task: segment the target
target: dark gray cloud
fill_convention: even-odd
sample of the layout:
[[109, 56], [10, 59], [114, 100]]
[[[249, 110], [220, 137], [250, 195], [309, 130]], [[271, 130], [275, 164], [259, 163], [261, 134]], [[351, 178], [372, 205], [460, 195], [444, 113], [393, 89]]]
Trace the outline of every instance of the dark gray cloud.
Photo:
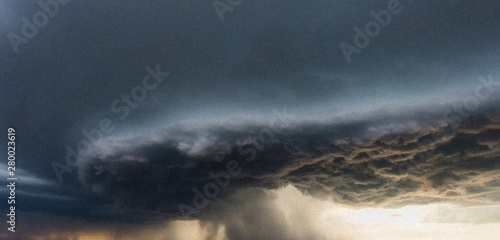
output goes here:
[[29, 16], [41, 9], [36, 3], [14, 2], [2, 2], [0, 9], [6, 11], [0, 24], [0, 43], [1, 111], [10, 114], [0, 116], [2, 124], [9, 125], [11, 117], [29, 138], [20, 139], [31, 150], [24, 152], [27, 159], [38, 159], [33, 162], [24, 164], [29, 170], [49, 178], [55, 178], [49, 162], [64, 159], [66, 142], [78, 142], [82, 137], [82, 129], [94, 128], [100, 117], [113, 117], [109, 104], [123, 93], [129, 92], [144, 75], [144, 67], [160, 63], [162, 68], [172, 72], [172, 78], [153, 93], [149, 93], [148, 98], [119, 128], [124, 131], [139, 124], [148, 126], [152, 123], [170, 123], [208, 116], [224, 116], [235, 112], [252, 113], [266, 111], [285, 106], [301, 111], [312, 106], [323, 111], [336, 112], [378, 102], [381, 96], [393, 104], [412, 96], [423, 98], [425, 94], [437, 90], [440, 95], [450, 86], [469, 85], [478, 76], [497, 72], [498, 66], [498, 16], [490, 13], [499, 8], [497, 4], [487, 2], [461, 1], [400, 1], [406, 7], [352, 64], [346, 64], [339, 48], [340, 41], [351, 42], [355, 33], [353, 28], [373, 20], [369, 10], [380, 10], [386, 7], [388, 1], [354, 2], [345, 0], [332, 2], [323, 0], [275, 2], [261, 1], [242, 3], [237, 10], [228, 14], [224, 23], [220, 21], [210, 1], [173, 3], [154, 1], [126, 4], [114, 1], [71, 1], [60, 8], [59, 14], [16, 54], [6, 36], [10, 32], [20, 33], [23, 16]]
[[[253, 187], [271, 189], [292, 185], [306, 194], [353, 207], [398, 207], [410, 204], [425, 204], [437, 202], [461, 202], [465, 204], [481, 204], [498, 201], [494, 197], [500, 186], [494, 183], [499, 174], [499, 156], [500, 126], [497, 117], [486, 117], [482, 114], [476, 114], [458, 123], [444, 125], [411, 127], [388, 133], [385, 125], [373, 119], [346, 123], [294, 123], [285, 128], [272, 128], [265, 124], [241, 124], [235, 129], [229, 124], [198, 127], [195, 131], [179, 126], [169, 127], [156, 134], [128, 139], [110, 141], [100, 147], [96, 153], [81, 160], [78, 171], [80, 181], [101, 197], [115, 203], [115, 207], [127, 211], [135, 211], [176, 218], [186, 215], [196, 218], [205, 215], [204, 211], [216, 202], [222, 201], [239, 190]], [[366, 135], [369, 129], [380, 128], [382, 133], [376, 136]], [[237, 174], [228, 175], [229, 164]]]
[[[454, 102], [476, 89], [478, 76], [498, 75], [500, 22], [499, 5], [492, 1], [417, 1], [401, 0], [404, 10], [391, 21], [349, 65], [338, 46], [342, 42], [353, 43], [354, 29], [374, 20], [369, 11], [386, 9], [388, 0], [363, 1], [293, 0], [284, 2], [262, 1], [244, 1], [221, 22], [210, 1], [167, 2], [163, 1], [130, 2], [89, 0], [79, 1], [73, 0], [59, 9], [59, 13], [15, 54], [7, 36], [9, 32], [20, 33], [24, 16], [30, 17], [41, 9], [36, 2], [4, 1], [0, 2], [0, 129], [15, 126], [19, 131], [18, 167], [25, 170], [23, 174], [50, 185], [26, 184], [19, 193], [27, 203], [19, 207], [28, 212], [41, 211], [93, 220], [146, 221], [153, 219], [176, 219], [180, 216], [179, 204], [193, 207], [194, 188], [201, 190], [214, 179], [209, 174], [228, 170], [228, 163], [237, 162], [242, 171], [231, 178], [228, 186], [219, 192], [209, 206], [193, 216], [201, 218], [219, 201], [229, 201], [238, 191], [252, 187], [259, 189], [274, 189], [291, 184], [306, 194], [351, 206], [372, 206], [393, 207], [407, 204], [446, 201], [497, 203], [498, 131], [498, 106], [482, 111], [456, 128], [438, 125], [444, 111], [436, 106], [426, 109], [424, 104]], [[65, 175], [63, 183], [53, 184], [58, 179], [52, 168], [52, 162], [64, 163], [67, 145], [75, 146], [83, 138], [82, 131], [97, 128], [100, 119], [117, 117], [110, 109], [110, 104], [139, 83], [145, 73], [145, 67], [157, 64], [171, 76], [123, 121], [116, 121], [116, 132], [101, 142], [94, 153], [85, 157], [78, 168]], [[303, 118], [281, 127], [259, 119], [260, 114], [285, 107]], [[228, 231], [232, 238], [258, 238], [234, 225]], [[293, 238], [268, 231], [266, 238]], [[256, 204], [270, 211], [267, 201], [255, 198]], [[219, 118], [219, 123], [206, 125], [205, 118]], [[223, 213], [215, 211], [210, 215], [222, 217]], [[235, 120], [226, 119], [233, 115], [241, 116]], [[453, 117], [468, 118], [455, 112]], [[270, 132], [273, 140], [264, 141]], [[234, 222], [219, 222], [226, 226]]]

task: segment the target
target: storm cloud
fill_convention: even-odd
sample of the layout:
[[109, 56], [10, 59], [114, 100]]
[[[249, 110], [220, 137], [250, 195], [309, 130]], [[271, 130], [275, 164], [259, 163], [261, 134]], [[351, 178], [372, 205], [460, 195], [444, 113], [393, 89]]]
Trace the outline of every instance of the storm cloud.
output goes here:
[[498, 116], [477, 113], [459, 122], [449, 123], [435, 121], [433, 126], [429, 121], [402, 121], [398, 123], [382, 123], [375, 117], [364, 120], [345, 122], [305, 122], [292, 120], [288, 125], [273, 125], [269, 123], [216, 123], [197, 127], [169, 126], [151, 135], [124, 139], [108, 139], [96, 151], [80, 161], [78, 169], [78, 176], [82, 184], [113, 203], [116, 208], [147, 213], [152, 217], [168, 215], [174, 219], [184, 216], [198, 218], [215, 202], [222, 201], [239, 190], [250, 188], [276, 189], [291, 185], [306, 194], [354, 208], [369, 207], [395, 208], [412, 204], [426, 204], [440, 202], [460, 202], [468, 205], [498, 203], [499, 156], [500, 126]]
[[[451, 0], [381, 0], [363, 1], [343, 0], [235, 1], [121, 1], [117, 0], [59, 1], [0, 1], [0, 119], [1, 129], [16, 128], [16, 166], [18, 171], [19, 229], [28, 234], [61, 232], [60, 239], [79, 237], [79, 225], [89, 225], [82, 233], [111, 231], [110, 239], [142, 236], [136, 227], [123, 236], [117, 233], [133, 225], [141, 228], [151, 223], [165, 222], [172, 237], [163, 230], [154, 236], [158, 239], [197, 239], [186, 233], [197, 232], [199, 239], [212, 239], [222, 231], [229, 239], [324, 239], [310, 220], [321, 214], [308, 203], [320, 201], [351, 209], [388, 208], [451, 203], [483, 209], [484, 223], [497, 220], [486, 212], [499, 202], [499, 89], [499, 41], [500, 4], [493, 1]], [[145, 74], [156, 67], [167, 77], [152, 91], [141, 91]], [[372, 35], [364, 48], [355, 43], [366, 26], [380, 26], [380, 32]], [[280, 200], [281, 190], [297, 189], [287, 202], [302, 194], [308, 199], [291, 206]], [[375, 16], [388, 9], [390, 4], [400, 5], [402, 10], [383, 23]], [[233, 10], [225, 12], [223, 22], [213, 2], [234, 2]], [[440, 220], [452, 222], [468, 213], [447, 214], [452, 210], [443, 209]], [[341, 47], [346, 43], [360, 48], [347, 61]], [[44, 219], [50, 226], [68, 222], [67, 226], [52, 229], [25, 219]], [[95, 135], [103, 119], [109, 120], [109, 132]], [[7, 183], [8, 172], [5, 164], [0, 164], [1, 184]], [[41, 21], [47, 12], [48, 23], [28, 26], [25, 19]], [[43, 3], [57, 4], [58, 9], [43, 9]], [[341, 233], [325, 239], [351, 239]], [[13, 44], [13, 33], [27, 39]], [[26, 30], [37, 29], [27, 38]], [[331, 205], [321, 205], [320, 209], [332, 209]], [[82, 142], [92, 146], [85, 151]], [[194, 221], [199, 227], [186, 227]], [[0, 152], [6, 157], [5, 147]]]

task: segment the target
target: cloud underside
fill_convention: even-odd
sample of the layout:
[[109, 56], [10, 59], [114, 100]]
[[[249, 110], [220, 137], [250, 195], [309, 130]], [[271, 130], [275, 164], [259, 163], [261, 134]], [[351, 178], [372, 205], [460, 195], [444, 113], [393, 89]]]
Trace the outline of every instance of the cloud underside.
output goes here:
[[[185, 127], [168, 128], [153, 136], [136, 137], [132, 139], [108, 141], [100, 146], [99, 150], [80, 161], [78, 174], [81, 182], [103, 198], [113, 203], [110, 207], [113, 213], [133, 211], [143, 213], [146, 219], [155, 216], [168, 217], [173, 219], [181, 217], [180, 204], [199, 210], [190, 217], [201, 217], [206, 210], [197, 208], [193, 200], [198, 192], [203, 193], [207, 186], [218, 186], [219, 190], [208, 189], [215, 197], [210, 202], [227, 201], [232, 193], [247, 188], [275, 189], [291, 185], [308, 195], [351, 207], [399, 207], [411, 204], [426, 204], [440, 202], [459, 202], [467, 204], [500, 204], [500, 146], [500, 118], [492, 115], [476, 114], [454, 124], [438, 124], [434, 126], [403, 128], [397, 131], [387, 130], [396, 126], [361, 122], [339, 124], [317, 123], [294, 124], [279, 128], [256, 124], [236, 128], [228, 126], [192, 129]], [[365, 135], [361, 132], [375, 132], [380, 134]], [[235, 174], [227, 174], [230, 168]]]

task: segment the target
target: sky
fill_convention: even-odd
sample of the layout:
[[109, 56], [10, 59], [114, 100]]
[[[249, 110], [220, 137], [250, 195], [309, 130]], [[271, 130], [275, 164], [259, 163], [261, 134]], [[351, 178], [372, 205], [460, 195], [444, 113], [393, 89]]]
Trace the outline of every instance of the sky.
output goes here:
[[[8, 204], [9, 187], [0, 188], [3, 217], [0, 239], [219, 239], [307, 239], [326, 240], [349, 239], [497, 239], [500, 227], [500, 110], [500, 29], [499, 4], [494, 1], [450, 0], [332, 0], [247, 1], [243, 0], [178, 1], [58, 0], [25, 1], [0, 0], [0, 146], [0, 184], [10, 185], [8, 163], [8, 128], [15, 128], [16, 204]], [[9, 231], [8, 214], [12, 205], [16, 208], [16, 232]]]

